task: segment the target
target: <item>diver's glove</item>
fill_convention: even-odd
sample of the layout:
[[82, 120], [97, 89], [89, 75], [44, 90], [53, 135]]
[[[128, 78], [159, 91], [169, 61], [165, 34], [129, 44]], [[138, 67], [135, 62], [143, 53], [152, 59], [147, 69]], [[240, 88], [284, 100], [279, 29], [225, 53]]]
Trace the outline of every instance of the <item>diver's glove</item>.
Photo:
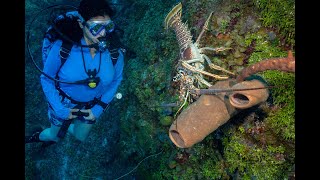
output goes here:
[[79, 111], [84, 115], [83, 118], [87, 120], [95, 121], [96, 119], [94, 115], [95, 114], [93, 114], [91, 109], [83, 109]]

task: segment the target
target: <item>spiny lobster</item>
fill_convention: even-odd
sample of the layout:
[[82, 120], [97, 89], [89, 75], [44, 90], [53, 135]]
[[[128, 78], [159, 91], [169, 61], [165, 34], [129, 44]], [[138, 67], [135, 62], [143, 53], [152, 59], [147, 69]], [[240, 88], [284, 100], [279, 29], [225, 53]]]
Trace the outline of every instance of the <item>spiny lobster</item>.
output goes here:
[[186, 24], [181, 21], [182, 6], [181, 2], [173, 8], [168, 14], [165, 19], [165, 29], [171, 27], [174, 29], [179, 46], [180, 50], [180, 58], [178, 63], [177, 74], [173, 78], [173, 82], [179, 82], [180, 88], [179, 86], [180, 95], [179, 97], [180, 101], [186, 101], [189, 95], [190, 90], [193, 90], [198, 88], [202, 85], [209, 87], [213, 85], [204, 79], [203, 75], [214, 78], [219, 80], [228, 79], [229, 77], [225, 75], [216, 75], [209, 72], [204, 71], [205, 68], [204, 63], [206, 61], [210, 68], [218, 70], [232, 75], [236, 75], [234, 73], [224, 69], [223, 68], [212, 63], [209, 57], [203, 53], [206, 49], [207, 50], [218, 52], [226, 50], [231, 48], [218, 47], [220, 48], [205, 47], [199, 48], [199, 42], [201, 38], [208, 26], [209, 20], [211, 17], [213, 12], [211, 12], [202, 29], [197, 39], [193, 44], [192, 37], [191, 33]]

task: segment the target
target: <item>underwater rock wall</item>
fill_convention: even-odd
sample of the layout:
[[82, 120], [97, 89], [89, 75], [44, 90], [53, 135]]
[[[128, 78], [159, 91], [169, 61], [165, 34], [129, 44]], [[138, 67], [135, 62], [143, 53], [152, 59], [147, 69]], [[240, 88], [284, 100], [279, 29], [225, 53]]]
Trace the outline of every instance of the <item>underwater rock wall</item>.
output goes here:
[[[174, 115], [179, 107], [174, 104], [179, 100], [177, 86], [172, 81], [176, 68], [176, 64], [179, 57], [179, 49], [174, 32], [165, 30], [163, 24], [166, 14], [180, 1], [132, 0], [118, 0], [119, 6], [115, 6], [122, 15], [116, 15], [115, 21], [124, 31], [122, 41], [136, 56], [126, 57], [123, 81], [119, 89], [123, 96], [121, 100], [115, 100], [109, 110], [103, 115], [103, 119], [99, 125], [94, 128], [87, 142], [80, 144], [71, 137], [67, 136], [59, 145], [54, 145], [43, 151], [36, 145], [26, 146], [26, 179], [30, 179], [51, 177], [55, 179], [84, 179], [88, 178], [103, 179], [114, 179], [130, 171], [138, 165], [140, 166], [126, 178], [147, 179], [228, 179], [232, 178], [281, 179], [294, 177], [295, 144], [294, 117], [294, 74], [274, 71], [269, 71], [257, 74], [271, 85], [287, 84], [287, 88], [280, 88], [270, 89], [270, 98], [264, 104], [251, 108], [240, 113], [192, 148], [182, 149], [177, 148], [170, 140], [168, 136], [169, 125], [174, 119]], [[213, 11], [213, 17], [200, 44], [215, 47], [225, 46], [233, 49], [217, 54], [211, 53], [207, 54], [215, 64], [234, 72], [239, 73], [243, 68], [261, 60], [274, 57], [287, 57], [287, 49], [295, 46], [283, 46], [284, 39], [275, 28], [265, 27], [261, 21], [258, 7], [270, 7], [265, 1], [260, 0], [264, 6], [256, 6], [253, 1], [241, 0], [208, 0], [200, 1], [191, 0], [182, 2], [182, 21], [187, 23], [194, 38], [198, 36], [209, 14]], [[46, 112], [47, 108], [39, 82], [39, 75], [26, 55], [26, 117], [26, 132], [38, 126], [48, 127]], [[57, 1], [36, 1], [28, 0], [26, 4], [26, 22], [28, 22], [36, 10], [59, 2]], [[34, 29], [32, 46], [39, 56], [40, 52], [35, 50], [42, 46], [36, 43], [43, 37], [36, 37], [37, 33], [40, 29], [42, 21], [38, 21], [39, 25]], [[162, 152], [155, 157], [151, 157], [139, 164], [144, 158]], [[291, 16], [286, 16], [288, 22], [292, 22]], [[268, 14], [264, 13], [264, 19], [268, 19]], [[214, 78], [207, 81], [215, 82]], [[281, 1], [284, 5], [287, 1]]]

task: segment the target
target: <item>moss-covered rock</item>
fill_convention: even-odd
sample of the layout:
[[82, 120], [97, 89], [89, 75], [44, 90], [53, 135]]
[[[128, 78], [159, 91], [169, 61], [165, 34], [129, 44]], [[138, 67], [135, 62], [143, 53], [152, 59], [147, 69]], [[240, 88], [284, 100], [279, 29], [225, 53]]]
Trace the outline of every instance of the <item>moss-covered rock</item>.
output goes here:
[[165, 117], [161, 117], [160, 120], [160, 124], [164, 126], [168, 126], [172, 124], [173, 120], [174, 119], [170, 116], [163, 116]]

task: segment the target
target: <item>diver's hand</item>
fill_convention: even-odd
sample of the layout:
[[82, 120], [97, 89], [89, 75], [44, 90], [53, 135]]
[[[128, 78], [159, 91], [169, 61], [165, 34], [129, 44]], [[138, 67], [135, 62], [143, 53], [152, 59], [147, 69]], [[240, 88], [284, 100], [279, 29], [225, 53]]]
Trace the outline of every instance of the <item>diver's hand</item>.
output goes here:
[[92, 112], [91, 109], [81, 109], [83, 110], [79, 110], [84, 113], [88, 113], [90, 115], [86, 116], [82, 116], [84, 117], [84, 119], [88, 120], [95, 121], [95, 117]]
[[76, 112], [80, 111], [78, 110], [80, 109], [70, 109], [70, 113], [69, 114], [68, 119], [73, 119], [78, 117], [78, 116], [71, 113]]

